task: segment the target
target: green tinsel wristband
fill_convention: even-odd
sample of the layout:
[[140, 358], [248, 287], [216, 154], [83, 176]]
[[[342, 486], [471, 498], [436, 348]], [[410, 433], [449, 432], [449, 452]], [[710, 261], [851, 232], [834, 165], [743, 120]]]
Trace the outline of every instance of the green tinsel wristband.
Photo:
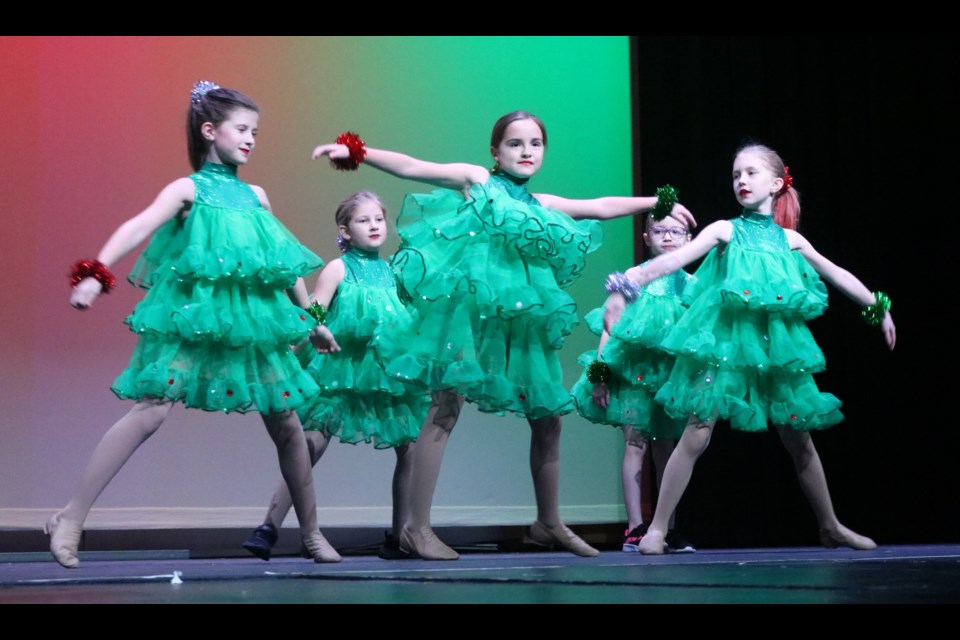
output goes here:
[[662, 220], [670, 214], [674, 206], [678, 201], [678, 194], [675, 188], [668, 184], [658, 188], [655, 193], [657, 201], [656, 205], [650, 210], [651, 217], [656, 220]]
[[586, 377], [589, 382], [595, 384], [607, 384], [612, 380], [613, 374], [608, 365], [604, 362], [595, 359], [587, 368]]
[[868, 325], [874, 326], [878, 325], [882, 322], [887, 311], [889, 311], [892, 305], [891, 299], [885, 292], [877, 291], [873, 293], [877, 302], [864, 308], [861, 313]]
[[310, 306], [306, 308], [306, 312], [314, 318], [320, 325], [324, 324], [327, 312], [326, 308], [321, 305], [317, 302], [313, 302]]

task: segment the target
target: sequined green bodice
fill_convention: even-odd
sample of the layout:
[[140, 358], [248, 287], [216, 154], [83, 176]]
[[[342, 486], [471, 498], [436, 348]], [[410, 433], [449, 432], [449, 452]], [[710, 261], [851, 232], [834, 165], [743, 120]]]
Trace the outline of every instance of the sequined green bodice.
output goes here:
[[529, 192], [526, 185], [528, 180], [521, 180], [513, 177], [503, 172], [499, 171], [490, 175], [489, 183], [496, 186], [506, 192], [512, 199], [528, 204], [540, 205], [539, 201]]
[[262, 207], [259, 199], [250, 186], [237, 177], [237, 167], [230, 165], [217, 164], [205, 162], [199, 172], [190, 175], [196, 186], [195, 201], [206, 205], [238, 209], [248, 209]]
[[360, 285], [381, 288], [394, 288], [396, 284], [395, 278], [387, 262], [380, 257], [377, 251], [367, 251], [357, 248], [352, 248], [341, 257], [345, 267], [345, 278], [349, 281]]
[[[684, 287], [691, 276], [685, 271], [681, 269], [667, 275], [656, 279], [641, 287], [644, 293], [655, 296], [665, 296], [674, 297], [679, 296], [683, 293]], [[646, 265], [648, 261], [640, 266]]]
[[789, 244], [783, 229], [773, 220], [773, 216], [748, 210], [744, 210], [740, 217], [732, 220], [734, 232], [731, 240], [742, 246], [756, 250], [771, 252], [789, 251]]

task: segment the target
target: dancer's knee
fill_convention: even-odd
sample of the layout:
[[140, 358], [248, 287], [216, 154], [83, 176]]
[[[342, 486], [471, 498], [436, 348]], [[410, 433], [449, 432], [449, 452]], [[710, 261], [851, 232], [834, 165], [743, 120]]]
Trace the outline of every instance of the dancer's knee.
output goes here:
[[315, 465], [323, 455], [329, 443], [329, 438], [323, 433], [319, 431], [309, 430], [305, 430], [304, 433], [306, 440], [312, 465]]
[[447, 432], [452, 431], [459, 417], [464, 401], [464, 397], [450, 390], [442, 390], [434, 393], [431, 407], [432, 421], [435, 425]]
[[783, 445], [795, 462], [801, 462], [815, 454], [815, 449], [812, 438], [808, 432], [796, 430], [789, 426], [779, 424], [776, 428], [778, 434]]
[[165, 399], [148, 397], [138, 401], [127, 415], [132, 419], [131, 423], [147, 437], [156, 432], [169, 413], [173, 405], [172, 401]]
[[625, 448], [624, 455], [625, 459], [642, 461], [646, 453], [648, 446], [648, 440], [637, 430], [629, 426], [624, 426], [623, 430], [624, 436]]
[[695, 458], [699, 458], [709, 445], [712, 435], [713, 423], [700, 421], [692, 418], [688, 423], [678, 444], [677, 448], [682, 450], [685, 455]]

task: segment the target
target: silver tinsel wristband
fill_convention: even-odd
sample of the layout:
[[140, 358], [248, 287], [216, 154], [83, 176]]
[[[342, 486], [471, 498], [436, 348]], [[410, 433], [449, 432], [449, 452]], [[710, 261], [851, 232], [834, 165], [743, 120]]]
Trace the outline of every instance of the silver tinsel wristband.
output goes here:
[[637, 284], [622, 272], [616, 272], [609, 274], [605, 282], [605, 288], [608, 293], [618, 292], [622, 294], [628, 303], [635, 301], [640, 293], [640, 285]]

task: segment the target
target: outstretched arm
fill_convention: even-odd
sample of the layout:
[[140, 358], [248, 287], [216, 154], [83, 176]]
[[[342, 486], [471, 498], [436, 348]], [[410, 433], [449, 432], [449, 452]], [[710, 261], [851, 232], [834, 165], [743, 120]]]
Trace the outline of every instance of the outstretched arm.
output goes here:
[[[489, 175], [488, 171], [481, 166], [462, 163], [435, 163], [421, 160], [405, 154], [391, 151], [366, 147], [366, 154], [362, 163], [397, 177], [419, 181], [437, 186], [464, 190], [476, 183], [485, 183]], [[333, 143], [316, 146], [311, 157], [315, 160], [325, 156], [331, 159], [344, 159], [350, 156], [349, 148], [345, 145]]]
[[675, 250], [662, 254], [643, 265], [630, 268], [626, 272], [627, 277], [640, 285], [644, 285], [656, 279], [674, 272], [702, 257], [713, 248], [719, 244], [729, 242], [732, 228], [731, 223], [725, 219], [713, 223], [704, 228], [695, 238], [685, 245]]
[[[338, 287], [344, 278], [345, 272], [343, 261], [339, 259], [335, 259], [325, 266], [319, 274], [314, 290], [314, 303], [321, 305], [324, 310], [328, 309]], [[340, 351], [340, 347], [337, 343], [332, 333], [324, 323], [320, 323], [310, 332], [310, 340], [316, 350], [320, 353], [331, 353]]]
[[[162, 225], [187, 207], [193, 201], [195, 192], [194, 183], [188, 178], [181, 178], [167, 185], [147, 208], [118, 227], [101, 249], [97, 259], [107, 267], [112, 266], [147, 238]], [[93, 278], [84, 278], [74, 288], [71, 295], [71, 304], [78, 309], [87, 309], [102, 290], [100, 282]]]
[[[637, 215], [652, 209], [657, 203], [658, 197], [625, 197], [611, 196], [592, 199], [569, 199], [547, 194], [534, 194], [539, 202], [544, 206], [562, 211], [575, 219], [592, 219], [605, 220], [628, 216]], [[697, 226], [695, 218], [682, 204], [676, 203], [669, 214], [676, 219], [692, 228]]]
[[[795, 231], [787, 230], [787, 237], [790, 244], [790, 248], [799, 251], [819, 275], [856, 303], [866, 307], [877, 303], [875, 296], [862, 282], [851, 273], [835, 264], [817, 252], [809, 242], [801, 235]], [[880, 326], [889, 349], [894, 350], [896, 339], [896, 331], [890, 312], [886, 311]]]

